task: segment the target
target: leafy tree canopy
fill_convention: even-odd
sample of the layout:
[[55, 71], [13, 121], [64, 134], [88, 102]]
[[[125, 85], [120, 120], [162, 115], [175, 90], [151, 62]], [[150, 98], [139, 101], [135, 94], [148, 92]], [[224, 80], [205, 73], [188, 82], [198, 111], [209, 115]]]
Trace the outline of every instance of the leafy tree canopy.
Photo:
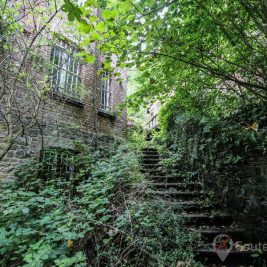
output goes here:
[[[136, 68], [138, 73], [139, 90], [128, 99], [133, 107], [139, 107], [141, 103], [146, 103], [156, 98], [165, 101], [166, 99], [177, 102], [186, 108], [200, 109], [208, 113], [225, 113], [226, 102], [229, 107], [267, 99], [266, 90], [266, 69], [267, 5], [266, 0], [224, 0], [220, 1], [210, 0], [171, 0], [167, 1], [159, 0], [103, 0], [99, 1], [93, 0], [76, 1], [72, 0], [59, 0], [51, 3], [50, 8], [64, 11], [81, 37], [80, 46], [84, 48], [89, 47], [93, 43], [97, 43], [97, 47], [106, 58], [104, 69], [112, 72], [120, 80], [119, 68]], [[12, 23], [12, 11], [8, 18], [4, 17], [7, 12], [1, 12], [1, 34], [8, 29], [19, 27]], [[83, 56], [85, 61], [91, 64], [95, 61], [94, 55], [82, 51], [79, 56]], [[2, 10], [6, 10], [8, 1], [1, 1]], [[117, 59], [114, 64], [114, 55]]]
[[161, 0], [121, 1], [114, 0], [106, 1], [87, 0], [81, 5], [76, 5], [69, 0], [65, 0], [63, 10], [67, 12], [70, 20], [77, 19], [79, 32], [84, 36], [82, 45], [87, 45], [97, 41], [99, 50], [106, 55], [105, 69], [116, 70], [111, 62], [112, 54], [118, 57], [117, 66], [122, 68], [134, 66], [139, 72], [138, 82], [142, 84], [141, 89], [131, 99], [134, 104], [139, 105], [141, 101], [157, 97], [162, 99], [171, 94], [182, 101], [185, 106], [192, 101], [202, 106], [201, 102], [208, 99], [212, 102], [218, 102], [218, 95], [224, 94], [226, 98], [235, 101], [250, 101], [250, 95], [262, 100], [267, 100], [266, 89], [266, 66], [267, 53], [266, 48], [267, 26], [267, 5], [266, 0], [238, 0], [234, 1], [226, 0], [219, 1], [211, 0], [175, 0], [165, 1]]

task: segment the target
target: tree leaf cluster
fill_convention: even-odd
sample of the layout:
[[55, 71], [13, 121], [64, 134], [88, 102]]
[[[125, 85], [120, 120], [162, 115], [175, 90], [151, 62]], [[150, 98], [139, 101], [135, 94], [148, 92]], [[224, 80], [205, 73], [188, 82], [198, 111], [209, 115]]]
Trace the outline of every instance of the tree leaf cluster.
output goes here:
[[[258, 99], [266, 100], [266, 26], [267, 22], [266, 11], [266, 1], [248, 1], [239, 0], [234, 2], [229, 0], [217, 1], [212, 0], [198, 1], [187, 0], [161, 1], [102, 1], [88, 9], [91, 2], [87, 0], [82, 8], [82, 19], [88, 16], [93, 17], [93, 25], [88, 32], [79, 32], [92, 41], [97, 40], [91, 37], [97, 35], [98, 47], [108, 60], [113, 55], [117, 55], [117, 67], [135, 67], [140, 73], [140, 79], [141, 89], [136, 95], [131, 97], [131, 103], [138, 105], [147, 99], [152, 100], [156, 97], [160, 99], [171, 98], [170, 94], [182, 96], [186, 94], [193, 95], [204, 93], [213, 99], [214, 94], [226, 95], [236, 99], [245, 98], [247, 94], [254, 96]], [[92, 8], [100, 8], [97, 15], [93, 14]]]
[[234, 113], [225, 117], [209, 116], [203, 116], [198, 113], [182, 109], [174, 103], [164, 108], [165, 113], [162, 118], [162, 127], [160, 135], [163, 143], [165, 142], [170, 153], [166, 162], [167, 166], [175, 168], [180, 175], [197, 179], [208, 179], [215, 174], [221, 173], [234, 175], [237, 167], [248, 163], [252, 158], [256, 158], [266, 154], [267, 137], [266, 132], [266, 105], [259, 105], [255, 106], [254, 104], [241, 108]]

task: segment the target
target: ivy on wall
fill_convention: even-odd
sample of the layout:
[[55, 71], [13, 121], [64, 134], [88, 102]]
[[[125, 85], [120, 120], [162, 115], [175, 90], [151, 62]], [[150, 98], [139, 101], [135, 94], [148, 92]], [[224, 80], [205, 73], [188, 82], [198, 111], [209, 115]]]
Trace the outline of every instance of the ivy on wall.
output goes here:
[[203, 178], [221, 172], [229, 171], [236, 166], [246, 163], [253, 156], [259, 156], [266, 153], [267, 136], [266, 105], [249, 105], [239, 109], [230, 115], [224, 117], [208, 116], [202, 116], [202, 114], [195, 112], [186, 111], [178, 107], [177, 108], [166, 106], [162, 113], [163, 117], [161, 137], [166, 141], [167, 145], [171, 152], [171, 157], [164, 163], [176, 166], [179, 172], [187, 176], [199, 177]]

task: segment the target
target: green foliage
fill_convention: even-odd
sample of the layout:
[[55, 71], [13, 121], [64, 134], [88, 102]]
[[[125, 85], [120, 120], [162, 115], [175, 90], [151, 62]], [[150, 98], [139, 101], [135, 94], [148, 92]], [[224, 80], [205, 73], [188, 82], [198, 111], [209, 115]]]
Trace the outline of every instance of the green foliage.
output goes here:
[[64, 4], [62, 8], [63, 11], [68, 13], [68, 18], [70, 21], [74, 21], [75, 19], [80, 20], [81, 20], [81, 16], [82, 12], [78, 6], [73, 3], [69, 0], [64, 0]]
[[18, 177], [17, 181], [1, 186], [1, 197], [0, 242], [1, 266], [86, 266], [86, 256], [83, 251], [88, 243], [96, 234], [99, 228], [112, 223], [113, 208], [119, 203], [119, 195], [118, 190], [122, 191], [130, 189], [130, 184], [140, 179], [141, 175], [138, 168], [139, 164], [134, 150], [126, 146], [120, 146], [116, 153], [112, 152], [82, 153], [74, 158], [74, 163], [79, 171], [66, 179], [59, 177], [50, 177], [45, 180], [37, 176], [40, 166], [39, 162], [33, 162], [21, 167], [17, 173]]
[[[0, 227], [0, 266], [57, 266], [61, 267], [74, 266], [119, 266], [123, 267], [140, 266], [176, 266], [177, 261], [184, 261], [191, 262], [191, 266], [197, 266], [193, 261], [192, 248], [199, 239], [184, 227], [183, 220], [179, 215], [179, 207], [174, 205], [166, 208], [166, 203], [156, 200], [147, 201], [141, 197], [145, 186], [141, 182], [143, 177], [140, 172], [139, 153], [131, 146], [113, 144], [109, 150], [99, 150], [93, 153], [84, 145], [77, 143], [76, 148], [80, 151], [79, 155], [65, 150], [45, 149], [40, 162], [32, 161], [25, 164], [17, 171], [18, 180], [1, 186], [0, 192], [1, 210]], [[62, 171], [62, 165], [72, 167], [66, 171]]]
[[191, 231], [185, 228], [183, 219], [179, 215], [179, 206], [174, 204], [166, 207], [166, 202], [159, 199], [152, 200], [134, 201], [126, 203], [127, 207], [124, 212], [114, 222], [115, 229], [109, 233], [109, 238], [105, 240], [106, 245], [98, 257], [106, 257], [107, 253], [110, 256], [106, 266], [113, 266], [118, 263], [120, 267], [143, 266], [157, 266], [162, 267], [164, 266], [173, 267], [177, 266], [178, 261], [190, 262], [190, 266], [201, 266], [194, 263], [192, 249], [198, 239], [196, 235]]
[[140, 149], [145, 147], [147, 146], [146, 137], [146, 132], [141, 124], [142, 123], [132, 122], [133, 126], [132, 124], [128, 129], [128, 141], [133, 144], [136, 148]]
[[223, 117], [208, 116], [204, 117], [200, 114], [184, 110], [173, 105], [167, 115], [163, 116], [162, 133], [172, 152], [171, 158], [166, 161], [166, 164], [177, 166], [180, 173], [189, 176], [199, 177], [203, 178], [211, 175], [211, 173], [232, 171], [237, 165], [246, 163], [252, 155], [262, 155], [266, 153], [267, 138], [266, 131], [266, 105], [253, 106], [253, 105], [242, 108], [229, 116]]
[[[135, 66], [140, 73], [140, 90], [131, 99], [131, 103], [136, 105], [155, 98], [162, 99], [168, 96], [170, 92], [187, 106], [194, 105], [201, 107], [204, 100], [207, 112], [224, 112], [224, 101], [233, 103], [242, 101], [247, 103], [252, 100], [266, 99], [266, 52], [265, 45], [267, 36], [266, 29], [266, 1], [262, 0], [245, 1], [241, 0], [233, 1], [228, 0], [218, 1], [207, 0], [201, 1], [181, 0], [168, 2], [164, 1], [95, 1], [87, 0], [84, 5], [79, 7], [81, 11], [81, 18], [78, 17], [80, 34], [84, 35], [84, 42], [89, 43], [100, 41], [98, 48], [106, 57], [106, 61], [110, 63], [112, 55], [116, 55], [118, 59], [115, 66], [123, 68]], [[92, 11], [96, 7], [101, 9], [99, 16]], [[107, 66], [108, 70], [113, 71], [115, 67]], [[207, 99], [211, 101], [211, 106], [207, 105]]]

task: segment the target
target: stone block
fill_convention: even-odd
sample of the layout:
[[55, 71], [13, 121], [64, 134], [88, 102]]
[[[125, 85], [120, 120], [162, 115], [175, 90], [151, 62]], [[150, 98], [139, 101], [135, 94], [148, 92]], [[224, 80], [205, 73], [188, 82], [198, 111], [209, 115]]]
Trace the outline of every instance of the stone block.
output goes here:
[[6, 155], [6, 157], [10, 158], [14, 158], [15, 156], [15, 151], [11, 151], [13, 150], [9, 151]]
[[22, 159], [26, 158], [26, 154], [24, 150], [20, 150], [16, 151], [16, 155], [15, 153], [16, 158], [21, 159]]
[[267, 218], [267, 200], [263, 201], [260, 203], [260, 204], [262, 215]]

